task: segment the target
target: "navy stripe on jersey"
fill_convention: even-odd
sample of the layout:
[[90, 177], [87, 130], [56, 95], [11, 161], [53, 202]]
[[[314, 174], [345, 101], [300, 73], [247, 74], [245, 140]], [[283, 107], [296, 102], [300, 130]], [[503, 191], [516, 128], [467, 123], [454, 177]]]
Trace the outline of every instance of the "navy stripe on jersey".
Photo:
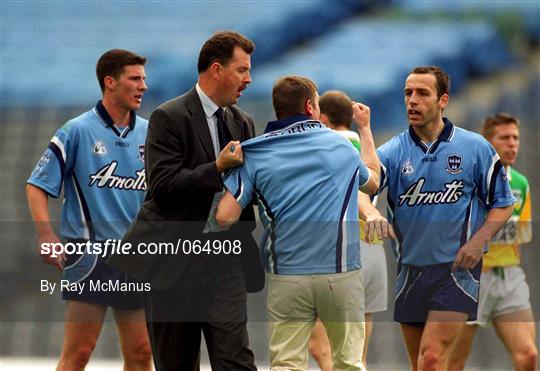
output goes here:
[[376, 194], [378, 195], [387, 185], [387, 177], [386, 168], [382, 164], [381, 162], [380, 173], [380, 182], [379, 187]]
[[432, 143], [427, 152], [427, 154], [432, 154], [435, 152], [442, 141], [447, 141], [451, 140], [453, 135], [454, 129], [453, 125], [448, 125], [445, 121], [445, 126], [442, 133], [440, 135], [438, 139]]
[[402, 259], [403, 239], [402, 234], [400, 230], [394, 217], [395, 208], [395, 204], [388, 194], [387, 195], [387, 199], [388, 207], [390, 210], [392, 214], [391, 220], [392, 222], [392, 228], [393, 226], [395, 237], [396, 235], [397, 242], [394, 242], [398, 245], [394, 249], [397, 256], [398, 268], [401, 263]]
[[500, 159], [495, 163], [493, 172], [491, 176], [489, 190], [487, 204], [490, 205], [492, 204], [495, 195], [495, 191], [497, 183], [496, 180], [499, 173], [502, 167], [502, 163], [501, 163]]
[[259, 191], [255, 189], [256, 194], [263, 205], [266, 213], [270, 219], [270, 246], [271, 256], [273, 264], [273, 273], [278, 275], [278, 265], [275, 247], [276, 236], [275, 231], [275, 216], [268, 204], [268, 203]]
[[95, 231], [92, 224], [91, 216], [88, 205], [85, 198], [79, 183], [74, 173], [72, 176], [76, 189], [80, 202], [81, 207], [85, 217], [89, 235], [88, 238], [91, 241], [95, 241]]
[[341, 265], [343, 250], [343, 232], [344, 227], [343, 223], [345, 216], [346, 211], [348, 207], [352, 192], [355, 180], [358, 175], [359, 168], [357, 167], [350, 181], [348, 186], [346, 195], [343, 203], [340, 215], [339, 222], [338, 235], [336, 245], [336, 273], [342, 273], [342, 263]]
[[126, 138], [127, 134], [133, 129], [131, 128], [133, 127], [129, 126], [124, 130], [123, 130], [122, 134], [119, 136], [122, 138]]
[[[474, 196], [466, 209], [466, 213], [464, 223], [463, 223], [461, 236], [460, 243], [462, 247], [466, 242], [467, 242], [471, 215], [471, 211], [473, 204]], [[476, 190], [475, 189], [474, 194], [476, 194]]]
[[427, 154], [433, 154], [435, 152], [439, 145], [441, 141], [437, 139], [438, 140], [435, 140], [429, 148], [427, 152]]
[[243, 187], [242, 178], [241, 180], [240, 172], [237, 173], [238, 183], [238, 188], [234, 195], [234, 198], [238, 201], [242, 193]]
[[64, 158], [63, 158], [61, 149], [54, 143], [50, 141], [47, 148], [51, 150], [58, 160], [60, 166], [61, 172], [61, 181], [62, 183], [64, 178], [65, 172], [65, 163]]

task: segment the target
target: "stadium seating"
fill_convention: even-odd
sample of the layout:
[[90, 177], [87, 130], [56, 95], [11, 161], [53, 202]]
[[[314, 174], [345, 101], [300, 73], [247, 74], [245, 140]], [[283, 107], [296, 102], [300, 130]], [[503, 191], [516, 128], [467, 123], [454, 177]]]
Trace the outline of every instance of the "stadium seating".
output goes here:
[[[213, 32], [224, 29], [233, 29], [248, 35], [256, 42], [258, 49], [254, 57], [254, 64], [267, 62], [294, 45], [324, 32], [328, 26], [367, 8], [367, 2], [315, 0], [284, 2], [279, 1], [259, 2], [153, 2], [133, 1], [127, 6], [122, 2], [80, 2], [72, 3], [31, 1], [2, 3], [3, 32], [1, 48], [2, 56], [2, 98], [5, 105], [25, 106], [88, 105], [88, 96], [100, 96], [93, 72], [97, 56], [112, 48], [123, 48], [132, 50], [148, 57], [147, 72], [150, 89], [146, 98], [157, 102], [172, 98], [195, 82], [197, 54], [202, 44]], [[298, 22], [299, 19], [314, 20], [314, 22]]]
[[394, 2], [393, 5], [400, 8], [404, 12], [409, 15], [418, 15], [424, 17], [431, 14], [443, 14], [447, 17], [479, 16], [493, 21], [494, 16], [516, 16], [518, 21], [522, 23], [526, 33], [533, 42], [540, 43], [540, 2], [532, 0], [518, 1], [447, 1], [449, 0], [435, 1], [401, 0]]
[[399, 125], [402, 118], [402, 93], [403, 81], [410, 70], [415, 66], [436, 64], [442, 66], [452, 77], [452, 88], [454, 93], [459, 91], [467, 82], [471, 75], [485, 74], [513, 66], [517, 61], [508, 50], [493, 26], [484, 21], [464, 22], [424, 22], [421, 27], [415, 21], [369, 20], [360, 17], [347, 21], [313, 42], [291, 51], [270, 65], [256, 66], [253, 73], [254, 81], [245, 95], [246, 99], [269, 99], [271, 91], [269, 87], [280, 76], [291, 74], [298, 74], [310, 77], [318, 83], [320, 92], [330, 89], [338, 89], [346, 91], [355, 99], [364, 101], [371, 106], [375, 121], [385, 126]]

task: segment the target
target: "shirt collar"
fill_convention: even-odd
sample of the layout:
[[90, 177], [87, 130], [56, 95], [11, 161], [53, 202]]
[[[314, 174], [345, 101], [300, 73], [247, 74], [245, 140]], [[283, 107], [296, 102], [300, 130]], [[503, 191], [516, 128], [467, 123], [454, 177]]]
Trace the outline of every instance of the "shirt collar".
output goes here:
[[[444, 141], [448, 142], [452, 140], [454, 131], [454, 126], [451, 121], [447, 117], [443, 117], [444, 128], [443, 129], [436, 141], [432, 142], [434, 143], [438, 141]], [[409, 126], [409, 133], [412, 139], [416, 144], [422, 148], [426, 147], [426, 146], [417, 135], [412, 127], [413, 126]]]
[[294, 115], [288, 116], [282, 119], [268, 122], [264, 132], [265, 134], [270, 132], [283, 129], [297, 122], [309, 120], [312, 118], [308, 115], [302, 114], [296, 114]]
[[198, 83], [196, 85], [196, 90], [201, 102], [204, 111], [207, 117], [207, 119], [211, 118], [214, 114], [220, 107], [209, 98], [204, 92]]
[[[102, 100], [100, 100], [96, 103], [95, 110], [103, 126], [107, 127], [111, 127], [115, 128], [113, 119], [111, 117], [103, 104]], [[130, 120], [128, 124], [131, 128], [132, 130], [135, 126], [136, 116], [135, 111], [130, 111]]]

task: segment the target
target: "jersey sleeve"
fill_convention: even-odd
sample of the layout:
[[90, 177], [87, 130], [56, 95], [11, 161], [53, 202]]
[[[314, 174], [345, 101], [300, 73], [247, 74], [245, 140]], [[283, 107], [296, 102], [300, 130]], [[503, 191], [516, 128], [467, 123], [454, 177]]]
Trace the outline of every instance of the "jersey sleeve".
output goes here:
[[363, 161], [359, 160], [359, 187], [361, 187], [367, 184], [371, 176], [369, 170]]
[[27, 183], [38, 187], [48, 193], [51, 197], [58, 198], [61, 190], [64, 178], [70, 166], [71, 160], [68, 156], [74, 145], [73, 135], [73, 131], [68, 131], [65, 125], [56, 132], [49, 142], [48, 146], [35, 166], [27, 182]]
[[253, 197], [254, 189], [253, 185], [247, 170], [245, 163], [244, 165], [233, 169], [229, 171], [225, 177], [224, 182], [225, 187], [233, 196], [242, 208], [246, 208], [250, 203]]
[[380, 181], [379, 188], [376, 194], [378, 194], [387, 187], [388, 183], [389, 176], [388, 169], [391, 169], [390, 165], [390, 143], [386, 143], [377, 149], [377, 155], [379, 158], [381, 166], [380, 173]]
[[515, 199], [512, 193], [507, 174], [498, 155], [492, 146], [485, 140], [478, 145], [477, 164], [476, 184], [477, 184], [479, 197], [488, 209], [495, 208], [502, 208], [515, 204]]

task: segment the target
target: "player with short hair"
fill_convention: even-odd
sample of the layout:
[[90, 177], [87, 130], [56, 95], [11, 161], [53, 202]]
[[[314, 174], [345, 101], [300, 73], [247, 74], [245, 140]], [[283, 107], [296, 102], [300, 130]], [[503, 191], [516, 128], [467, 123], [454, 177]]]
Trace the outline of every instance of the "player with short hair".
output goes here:
[[484, 255], [480, 287], [479, 303], [477, 320], [467, 323], [460, 336], [450, 359], [450, 370], [462, 370], [470, 353], [478, 326], [486, 326], [492, 322], [496, 332], [510, 353], [516, 370], [535, 370], [537, 363], [537, 349], [535, 341], [535, 323], [530, 301], [530, 292], [523, 270], [519, 265], [521, 260], [520, 245], [531, 241], [532, 237], [531, 218], [531, 202], [529, 184], [527, 178], [513, 167], [519, 152], [520, 143], [519, 122], [517, 118], [504, 113], [500, 113], [486, 118], [481, 129], [482, 134], [495, 148], [508, 175], [513, 194], [517, 201], [514, 206], [512, 215], [508, 223], [494, 236], [489, 245], [489, 251]]
[[[145, 196], [144, 146], [148, 121], [136, 115], [146, 90], [144, 65], [147, 59], [127, 50], [113, 49], [102, 55], [97, 63], [96, 73], [104, 97], [92, 109], [69, 121], [56, 132], [27, 182], [27, 196], [30, 209], [37, 231], [39, 244], [61, 242], [51, 226], [48, 205], [48, 197], [58, 198], [63, 184], [64, 188], [64, 200], [61, 221], [61, 236], [66, 242], [80, 243], [89, 241], [97, 246], [109, 239], [120, 239], [136, 215]], [[101, 330], [107, 308], [112, 306], [118, 329], [125, 370], [151, 370], [151, 356], [140, 291], [149, 290], [148, 286], [130, 280], [128, 276], [105, 265], [100, 256], [87, 250], [81, 254], [50, 254], [40, 250], [43, 261], [53, 265], [63, 272], [63, 278], [71, 283], [85, 283], [83, 293], [63, 291], [62, 296], [67, 302], [64, 331], [64, 342], [57, 370], [83, 370], [88, 362]], [[111, 282], [112, 291], [90, 290], [90, 283]]]
[[[362, 360], [366, 366], [367, 352], [370, 338], [372, 333], [374, 313], [387, 310], [387, 276], [386, 259], [381, 238], [369, 240], [366, 232], [364, 220], [360, 220], [360, 241], [363, 283], [365, 300], [365, 337]], [[343, 92], [335, 90], [325, 92], [320, 98], [320, 119], [324, 124], [349, 140], [359, 152], [361, 148], [359, 135], [350, 129], [353, 118], [353, 107], [351, 99]], [[309, 347], [311, 353], [323, 371], [332, 371], [331, 351], [326, 332], [321, 322], [318, 319], [310, 338]], [[375, 219], [387, 225], [386, 221], [374, 207], [369, 212], [368, 220], [371, 224]], [[359, 205], [372, 203], [368, 195], [359, 193]], [[377, 198], [375, 196], [372, 205], [376, 205]]]
[[278, 80], [273, 89], [273, 105], [278, 120], [269, 122], [263, 135], [242, 143], [245, 163], [227, 174], [224, 183], [227, 190], [218, 207], [216, 219], [223, 226], [235, 224], [243, 208], [249, 207], [251, 199], [256, 196], [259, 200], [259, 211], [265, 230], [261, 243], [263, 259], [268, 275], [269, 283], [267, 307], [270, 320], [270, 369], [275, 370], [293, 369], [298, 370], [308, 369], [308, 341], [317, 317], [324, 322], [332, 348], [334, 370], [363, 370], [361, 355], [364, 335], [363, 322], [363, 291], [360, 272], [357, 196], [358, 187], [371, 193], [377, 190], [379, 165], [371, 133], [369, 108], [358, 103], [354, 104], [354, 117], [362, 134], [362, 162], [356, 150], [349, 141], [329, 129], [318, 120], [320, 112], [316, 85], [309, 79], [297, 76], [288, 76]]
[[412, 370], [447, 370], [450, 351], [463, 327], [466, 320], [476, 319], [481, 261], [485, 245], [511, 215], [514, 201], [505, 171], [493, 147], [479, 135], [457, 127], [442, 114], [449, 101], [449, 77], [440, 67], [424, 66], [413, 69], [406, 79], [404, 93], [409, 128], [381, 146], [377, 151], [382, 165], [381, 188], [389, 187], [387, 193], [390, 216], [397, 241], [394, 247], [398, 261], [394, 320], [400, 323]]

